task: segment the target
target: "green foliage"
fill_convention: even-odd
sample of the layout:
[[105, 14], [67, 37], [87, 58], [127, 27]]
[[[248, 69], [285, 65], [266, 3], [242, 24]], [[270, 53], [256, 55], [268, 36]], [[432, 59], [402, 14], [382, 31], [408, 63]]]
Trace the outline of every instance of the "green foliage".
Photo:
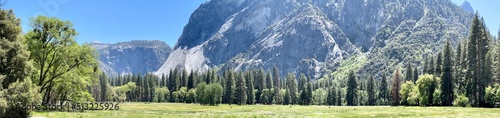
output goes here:
[[350, 106], [354, 106], [358, 104], [356, 102], [357, 98], [357, 89], [358, 91], [357, 87], [358, 85], [355, 74], [354, 75], [354, 71], [351, 71], [349, 74], [348, 80], [347, 93], [346, 97], [347, 105]]
[[408, 105], [415, 106], [419, 105], [420, 96], [419, 92], [418, 87], [414, 86], [416, 87], [413, 87], [413, 88], [409, 94], [408, 98], [407, 99]]
[[212, 83], [207, 85], [206, 83], [202, 82], [198, 84], [196, 88], [197, 88], [196, 94], [198, 99], [196, 100], [202, 105], [206, 105], [215, 106], [219, 104], [220, 104], [222, 95], [223, 95], [223, 89], [221, 85], [217, 83]]
[[21, 34], [22, 30], [20, 25], [21, 23], [20, 19], [15, 16], [13, 10], [8, 10], [0, 9], [0, 75], [4, 75], [5, 79], [1, 82], [0, 88], [6, 89], [10, 84], [23, 79], [27, 77], [31, 73], [32, 66], [29, 60], [29, 53], [25, 44], [23, 43], [24, 39]]
[[492, 86], [489, 86], [485, 89], [485, 93], [486, 92], [484, 97], [485, 101], [490, 107], [494, 105], [496, 101], [497, 102], [500, 102], [500, 85], [498, 84], [496, 84]]
[[415, 88], [415, 84], [414, 83], [410, 81], [406, 81], [406, 83], [402, 84], [402, 86], [400, 92], [399, 91], [401, 99], [400, 102], [401, 105], [410, 105], [408, 101], [410, 97], [410, 95], [414, 89]]
[[160, 88], [154, 88], [156, 89], [155, 92], [156, 95], [154, 96], [156, 96], [153, 101], [154, 102], [167, 102], [170, 97], [168, 96], [170, 96], [170, 92], [167, 87], [162, 87]]
[[29, 50], [31, 53], [30, 59], [33, 60], [37, 72], [34, 81], [41, 88], [40, 92], [45, 93], [42, 104], [46, 104], [53, 100], [52, 97], [59, 97], [56, 99], [69, 99], [75, 101], [92, 101], [91, 97], [85, 97], [91, 94], [87, 91], [86, 87], [97, 81], [97, 76], [96, 78], [98, 64], [96, 56], [97, 54], [94, 48], [93, 48], [88, 44], [79, 45], [74, 38], [77, 34], [72, 23], [68, 21], [63, 21], [56, 18], [51, 18], [43, 16], [39, 16], [32, 19], [31, 24], [32, 29], [25, 35], [27, 44], [29, 45]]
[[[0, 109], [0, 117], [27, 117], [30, 115], [30, 111], [23, 109], [19, 108], [18, 105], [33, 104], [39, 104], [41, 101], [41, 95], [37, 92], [40, 88], [32, 83], [31, 79], [26, 79], [22, 82], [18, 81], [10, 84], [10, 85], [5, 94], [6, 96], [6, 109]], [[2, 104], [0, 107], [5, 105], [5, 104], [1, 103]]]
[[376, 91], [375, 93], [375, 84], [373, 76], [370, 76], [370, 77], [367, 84], [368, 84], [367, 87], [366, 91], [367, 91], [368, 100], [367, 105], [371, 106], [375, 105], [376, 101], [375, 96]]
[[197, 96], [196, 91], [196, 89], [190, 89], [188, 92], [187, 98], [185, 99], [187, 99], [186, 102], [189, 103], [195, 103], [196, 101]]
[[366, 90], [357, 90], [357, 99], [356, 101], [357, 105], [361, 105], [363, 106], [368, 105], [368, 94]]
[[313, 104], [318, 105], [324, 105], [326, 103], [327, 95], [327, 91], [326, 91], [322, 88], [318, 88], [320, 89], [315, 89], [317, 90], [313, 91]]
[[116, 101], [125, 102], [127, 99], [126, 94], [131, 91], [135, 89], [137, 88], [135, 87], [137, 87], [135, 82], [129, 82], [126, 84], [121, 86], [113, 87], [114, 95], [115, 93], [113, 100]]
[[432, 104], [433, 96], [436, 89], [436, 87], [440, 78], [436, 78], [434, 75], [426, 74], [421, 76], [420, 76], [417, 82], [417, 86], [419, 91], [420, 97], [420, 105], [423, 106], [427, 106]]
[[447, 41], [445, 47], [444, 54], [443, 59], [444, 57], [442, 69], [443, 71], [441, 78], [443, 80], [439, 83], [441, 89], [439, 90], [443, 93], [438, 96], [443, 102], [442, 104], [446, 106], [451, 106], [452, 104], [452, 100], [454, 100], [454, 88], [453, 81], [454, 79], [452, 73], [452, 66], [453, 68], [452, 61], [451, 46], [450, 41]]
[[470, 106], [469, 100], [468, 97], [467, 97], [464, 95], [459, 95], [453, 102], [453, 106], [466, 107]]

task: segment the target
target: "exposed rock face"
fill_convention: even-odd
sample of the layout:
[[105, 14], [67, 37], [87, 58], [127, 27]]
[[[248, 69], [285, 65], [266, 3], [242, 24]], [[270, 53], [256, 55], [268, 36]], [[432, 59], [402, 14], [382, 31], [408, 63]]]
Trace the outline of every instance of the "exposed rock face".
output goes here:
[[465, 11], [469, 13], [474, 13], [474, 10], [468, 1], [463, 1], [465, 2], [461, 4], [463, 5], [459, 6]]
[[[161, 68], [157, 71], [158, 75], [168, 73], [170, 69], [177, 68], [196, 71], [202, 71], [212, 68], [220, 68], [231, 67], [241, 70], [263, 67], [265, 69], [271, 69], [273, 65], [278, 67], [281, 75], [291, 72], [309, 74], [316, 78], [336, 70], [342, 60], [348, 59], [354, 55], [361, 55], [369, 58], [368, 63], [380, 56], [398, 49], [395, 44], [406, 42], [413, 42], [412, 46], [420, 43], [426, 47], [430, 44], [437, 47], [436, 42], [444, 42], [448, 38], [455, 41], [462, 38], [467, 34], [468, 24], [472, 16], [464, 12], [457, 6], [447, 0], [212, 0], [201, 5], [192, 15], [170, 56]], [[396, 57], [387, 57], [391, 59]], [[380, 65], [384, 67], [389, 65]]]
[[100, 69], [110, 76], [113, 76], [125, 74], [135, 74], [139, 73], [144, 74], [149, 72], [153, 72], [157, 71], [160, 67], [166, 60], [172, 49], [164, 42], [160, 41], [156, 41], [136, 40], [137, 41], [123, 42], [112, 44], [104, 44], [95, 42], [91, 45], [96, 48], [99, 55], [99, 59], [101, 64]]

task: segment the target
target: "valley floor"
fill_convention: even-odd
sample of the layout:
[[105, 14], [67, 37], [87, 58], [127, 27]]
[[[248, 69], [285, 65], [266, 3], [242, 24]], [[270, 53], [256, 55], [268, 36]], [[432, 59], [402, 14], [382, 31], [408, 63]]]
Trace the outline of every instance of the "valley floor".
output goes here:
[[242, 106], [234, 105], [204, 106], [197, 104], [158, 103], [153, 103], [149, 104], [145, 103], [120, 103], [120, 109], [115, 111], [96, 111], [74, 112], [34, 112], [33, 117], [62, 118], [69, 118], [73, 117], [78, 118], [133, 118], [175, 118], [184, 117], [188, 118], [199, 117], [278, 117], [311, 117], [315, 118], [320, 117], [399, 117], [464, 117], [479, 118], [500, 117], [500, 109], [480, 108], [445, 107], [410, 107], [370, 106], [357, 106], [353, 107], [343, 106], [334, 106], [330, 107], [326, 106], [295, 106], [273, 105], [252, 105]]

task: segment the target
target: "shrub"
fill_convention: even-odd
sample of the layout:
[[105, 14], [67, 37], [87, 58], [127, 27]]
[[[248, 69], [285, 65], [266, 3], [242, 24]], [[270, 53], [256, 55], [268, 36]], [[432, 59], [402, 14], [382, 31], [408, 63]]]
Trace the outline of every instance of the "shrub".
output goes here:
[[460, 95], [453, 101], [453, 105], [459, 107], [466, 107], [470, 106], [469, 99], [464, 95]]

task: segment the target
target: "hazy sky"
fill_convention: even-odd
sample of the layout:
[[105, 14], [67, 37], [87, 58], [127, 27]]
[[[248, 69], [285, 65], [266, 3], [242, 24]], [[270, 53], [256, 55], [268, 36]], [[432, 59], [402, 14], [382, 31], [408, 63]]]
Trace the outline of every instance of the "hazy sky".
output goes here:
[[[146, 2], [138, 0], [9, 0], [4, 8], [13, 9], [17, 17], [21, 18], [24, 32], [30, 29], [29, 24], [29, 18], [40, 14], [50, 16], [54, 16], [64, 20], [69, 20], [74, 23], [74, 26], [80, 34], [77, 38], [78, 43], [87, 42], [98, 41], [106, 43], [114, 43], [123, 41], [138, 40], [161, 40], [166, 42], [171, 46], [175, 45], [184, 28], [187, 23], [192, 12], [207, 0], [150, 0]], [[484, 16], [486, 23], [495, 36], [500, 24], [500, 6], [500, 0], [469, 0], [473, 8], [479, 11], [482, 16]], [[465, 0], [451, 0], [460, 5]]]

